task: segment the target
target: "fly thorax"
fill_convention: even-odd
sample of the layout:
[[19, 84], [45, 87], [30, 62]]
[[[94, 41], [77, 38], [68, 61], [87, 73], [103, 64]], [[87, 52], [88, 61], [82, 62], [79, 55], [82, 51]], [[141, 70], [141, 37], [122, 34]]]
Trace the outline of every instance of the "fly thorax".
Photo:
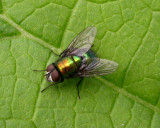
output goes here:
[[79, 67], [81, 66], [81, 58], [77, 56], [73, 56], [74, 61], [78, 68]]
[[72, 56], [74, 57], [64, 57], [59, 60], [55, 63], [57, 67], [61, 73], [63, 77], [67, 77], [73, 74], [78, 68], [81, 64], [81, 58], [77, 56]]

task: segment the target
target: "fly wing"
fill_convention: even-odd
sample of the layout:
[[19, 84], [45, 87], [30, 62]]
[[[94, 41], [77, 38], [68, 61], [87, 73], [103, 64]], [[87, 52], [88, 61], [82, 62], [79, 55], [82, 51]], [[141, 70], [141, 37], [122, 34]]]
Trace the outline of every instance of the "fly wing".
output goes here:
[[118, 64], [115, 62], [110, 60], [97, 58], [93, 58], [93, 60], [90, 64], [86, 64], [86, 65], [81, 67], [77, 73], [75, 74], [74, 75], [78, 77], [91, 76], [95, 76], [109, 74], [113, 72], [118, 68]]
[[61, 54], [62, 57], [66, 56], [75, 55], [80, 56], [87, 52], [91, 47], [96, 35], [97, 30], [96, 27], [89, 27], [85, 29], [71, 42], [71, 43], [66, 50], [64, 50]]

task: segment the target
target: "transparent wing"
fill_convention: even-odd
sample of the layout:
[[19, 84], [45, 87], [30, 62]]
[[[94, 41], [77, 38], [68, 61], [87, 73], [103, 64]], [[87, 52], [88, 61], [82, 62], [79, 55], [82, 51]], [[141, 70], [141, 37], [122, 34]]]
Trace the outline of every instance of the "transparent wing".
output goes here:
[[76, 76], [78, 77], [91, 76], [104, 75], [109, 74], [113, 72], [118, 68], [118, 64], [115, 62], [110, 60], [97, 58], [93, 58], [93, 60], [90, 64], [86, 64], [85, 66], [83, 65], [75, 75]]
[[89, 27], [85, 29], [71, 42], [71, 43], [66, 50], [64, 50], [61, 54], [62, 57], [67, 56], [74, 55], [78, 55], [80, 56], [87, 52], [91, 47], [96, 35], [97, 30], [96, 27]]

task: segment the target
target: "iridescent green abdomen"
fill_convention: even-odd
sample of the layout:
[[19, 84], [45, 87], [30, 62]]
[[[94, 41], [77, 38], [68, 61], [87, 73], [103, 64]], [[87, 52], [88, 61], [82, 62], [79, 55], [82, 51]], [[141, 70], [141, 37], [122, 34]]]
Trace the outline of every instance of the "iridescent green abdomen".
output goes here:
[[83, 57], [85, 61], [84, 63], [90, 63], [92, 60], [92, 58], [96, 57], [96, 56], [93, 51], [89, 50], [88, 52], [83, 55]]
[[59, 60], [55, 63], [57, 67], [61, 73], [62, 76], [64, 77], [68, 77], [74, 73], [75, 71], [76, 73], [76, 71], [81, 65], [81, 58], [77, 56], [72, 56], [74, 57], [64, 57]]

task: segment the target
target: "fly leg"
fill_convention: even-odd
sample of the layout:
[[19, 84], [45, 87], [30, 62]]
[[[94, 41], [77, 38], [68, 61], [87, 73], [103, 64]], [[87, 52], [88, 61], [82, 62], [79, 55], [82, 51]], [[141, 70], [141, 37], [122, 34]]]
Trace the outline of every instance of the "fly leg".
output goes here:
[[90, 46], [93, 47], [95, 45], [93, 44]]
[[54, 85], [61, 83], [62, 82], [58, 82], [53, 84], [52, 84], [48, 86], [42, 90], [41, 89], [41, 93], [47, 89], [48, 88]]
[[81, 77], [81, 78], [77, 84], [77, 91], [79, 99], [80, 99], [79, 90], [79, 86], [83, 79], [83, 77]]
[[55, 55], [59, 57], [61, 55], [56, 54], [52, 49], [51, 52]]
[[47, 70], [32, 70], [36, 72], [46, 71]]

